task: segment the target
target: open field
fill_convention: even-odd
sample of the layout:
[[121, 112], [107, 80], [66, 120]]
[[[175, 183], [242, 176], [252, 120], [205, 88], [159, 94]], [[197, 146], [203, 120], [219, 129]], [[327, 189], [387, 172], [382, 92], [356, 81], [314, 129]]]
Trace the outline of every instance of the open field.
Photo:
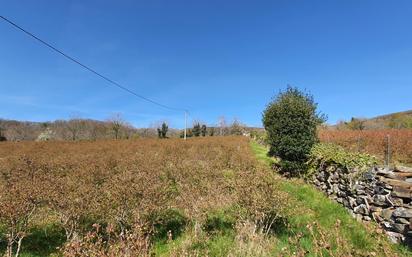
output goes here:
[[387, 143], [387, 135], [389, 135], [390, 149], [392, 161], [393, 163], [412, 164], [412, 129], [379, 129], [377, 130], [319, 130], [319, 136], [322, 141], [335, 143], [340, 145], [351, 151], [358, 151], [370, 153], [382, 160], [384, 159]]
[[376, 232], [376, 228], [358, 223], [348, 215], [342, 207], [330, 201], [312, 187], [299, 180], [286, 180], [275, 174], [268, 166], [271, 161], [265, 154], [266, 149], [250, 142], [245, 137], [209, 137], [185, 141], [176, 139], [164, 140], [150, 139], [119, 141], [77, 142], [48, 142], [2, 143], [0, 149], [0, 225], [1, 236], [0, 251], [6, 252], [8, 239], [13, 240], [12, 250], [16, 251], [20, 238], [22, 256], [257, 256], [404, 256], [408, 255], [407, 250], [390, 244], [382, 234]]

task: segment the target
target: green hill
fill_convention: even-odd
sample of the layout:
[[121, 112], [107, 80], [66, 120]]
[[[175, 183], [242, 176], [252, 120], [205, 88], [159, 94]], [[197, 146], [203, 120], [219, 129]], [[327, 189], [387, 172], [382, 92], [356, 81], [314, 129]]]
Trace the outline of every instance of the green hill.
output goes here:
[[405, 128], [412, 128], [412, 109], [407, 111], [399, 112], [382, 115], [376, 117], [370, 118], [359, 118], [354, 117], [349, 121], [342, 121], [332, 127], [340, 128], [359, 129], [381, 129], [394, 128], [398, 129]]

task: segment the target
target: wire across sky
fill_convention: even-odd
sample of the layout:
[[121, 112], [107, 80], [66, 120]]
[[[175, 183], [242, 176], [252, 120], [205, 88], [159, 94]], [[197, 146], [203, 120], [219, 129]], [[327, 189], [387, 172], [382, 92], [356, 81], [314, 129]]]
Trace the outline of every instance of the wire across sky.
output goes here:
[[169, 110], [183, 112], [188, 113], [188, 110], [181, 108], [177, 108], [166, 105], [158, 102], [139, 94], [128, 88], [109, 78], [109, 77], [98, 72], [94, 69], [82, 63], [78, 60], [65, 53], [49, 43], [23, 28], [12, 21], [5, 17], [0, 15], [1, 19], [11, 25], [15, 28], [23, 32], [27, 35], [34, 39], [55, 52], [61, 55], [67, 59], [103, 79], [112, 85], [130, 94], [143, 100]]

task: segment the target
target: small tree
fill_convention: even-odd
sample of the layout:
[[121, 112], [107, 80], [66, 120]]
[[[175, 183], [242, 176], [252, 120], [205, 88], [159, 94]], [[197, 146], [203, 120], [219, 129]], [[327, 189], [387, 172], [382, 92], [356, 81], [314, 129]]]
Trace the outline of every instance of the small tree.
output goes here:
[[234, 119], [230, 127], [230, 134], [233, 135], [242, 135], [243, 133], [243, 127], [241, 123], [236, 119]]
[[201, 132], [201, 128], [200, 123], [195, 123], [193, 127], [192, 132], [193, 136], [198, 137], [200, 136]]
[[110, 119], [109, 117], [108, 121], [110, 125], [111, 130], [113, 131], [114, 137], [116, 140], [120, 138], [120, 133], [122, 128], [126, 122], [124, 120], [121, 115], [122, 114], [116, 113], [118, 114], [114, 114]]
[[298, 174], [304, 170], [304, 164], [313, 145], [318, 141], [316, 129], [318, 125], [324, 121], [325, 117], [317, 112], [317, 104], [315, 103], [312, 95], [302, 92], [298, 89], [293, 87], [289, 87], [283, 92], [281, 91], [268, 105], [263, 114], [263, 123], [268, 135], [267, 139], [270, 146], [269, 155], [276, 156], [281, 158], [281, 168], [283, 172], [287, 172], [294, 175]]
[[3, 134], [4, 129], [1, 127], [0, 128], [0, 142], [3, 141], [7, 141], [7, 139]]
[[346, 123], [347, 127], [352, 130], [364, 130], [365, 128], [365, 120], [363, 119], [356, 118], [352, 117], [350, 122]]
[[157, 129], [158, 133], [158, 137], [161, 138], [167, 138], [168, 126], [164, 121], [161, 126], [162, 127]]
[[209, 132], [209, 136], [214, 136], [215, 132], [215, 128], [214, 127], [210, 127]]
[[204, 123], [201, 127], [201, 134], [204, 138], [206, 136], [207, 132], [207, 127]]
[[54, 133], [51, 129], [47, 127], [42, 133], [40, 133], [36, 140], [37, 141], [48, 141], [54, 139]]
[[67, 129], [70, 133], [70, 136], [71, 140], [75, 141], [79, 139], [79, 135], [85, 127], [85, 123], [82, 119], [78, 118], [73, 118], [66, 122], [66, 125]]

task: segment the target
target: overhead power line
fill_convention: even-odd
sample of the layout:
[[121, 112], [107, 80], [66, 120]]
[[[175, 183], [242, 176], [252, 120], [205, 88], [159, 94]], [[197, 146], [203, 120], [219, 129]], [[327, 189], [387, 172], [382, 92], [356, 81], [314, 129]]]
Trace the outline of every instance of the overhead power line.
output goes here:
[[172, 107], [158, 102], [148, 98], [135, 92], [107, 77], [107, 76], [103, 75], [92, 68], [82, 63], [78, 60], [65, 53], [52, 45], [48, 43], [32, 33], [28, 31], [23, 28], [5, 17], [0, 15], [0, 18], [17, 29], [23, 32], [27, 35], [33, 38], [42, 44], [56, 52], [64, 57], [69, 60], [79, 65], [85, 69], [105, 80], [114, 86], [118, 87], [118, 88], [131, 94], [141, 99], [161, 107], [171, 110], [178, 111], [182, 111], [188, 114], [188, 111], [184, 109]]

